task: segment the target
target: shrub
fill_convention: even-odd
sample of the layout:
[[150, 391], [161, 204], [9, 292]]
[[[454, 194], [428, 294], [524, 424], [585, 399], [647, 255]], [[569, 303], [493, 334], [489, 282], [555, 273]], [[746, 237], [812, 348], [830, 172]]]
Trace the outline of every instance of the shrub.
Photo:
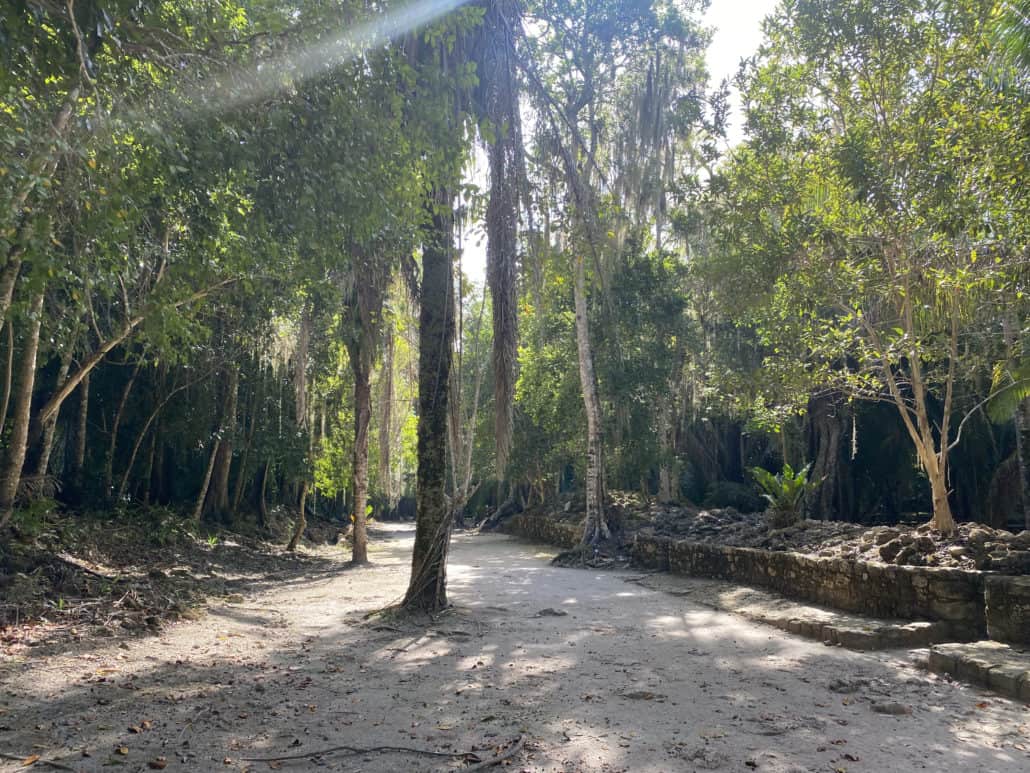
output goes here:
[[763, 493], [762, 495], [769, 503], [768, 511], [771, 525], [776, 528], [782, 528], [793, 524], [801, 519], [801, 503], [806, 493], [815, 485], [807, 480], [811, 464], [795, 472], [789, 464], [785, 463], [782, 472], [776, 475], [760, 467], [751, 467], [750, 472]]

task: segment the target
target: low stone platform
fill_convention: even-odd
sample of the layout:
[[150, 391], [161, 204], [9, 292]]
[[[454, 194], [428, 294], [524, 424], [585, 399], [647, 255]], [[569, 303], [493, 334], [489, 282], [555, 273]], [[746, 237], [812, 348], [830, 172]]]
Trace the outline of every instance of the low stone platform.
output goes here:
[[947, 622], [885, 620], [856, 615], [790, 600], [775, 593], [726, 581], [685, 577], [663, 573], [631, 578], [632, 582], [656, 590], [688, 598], [692, 601], [723, 611], [731, 612], [800, 636], [856, 650], [875, 650], [925, 647], [938, 642], [954, 642], [962, 633], [961, 628]]
[[936, 644], [930, 648], [928, 666], [932, 672], [949, 675], [956, 679], [986, 687], [996, 692], [1030, 703], [1030, 651], [1021, 649], [998, 642], [986, 640], [968, 643]]

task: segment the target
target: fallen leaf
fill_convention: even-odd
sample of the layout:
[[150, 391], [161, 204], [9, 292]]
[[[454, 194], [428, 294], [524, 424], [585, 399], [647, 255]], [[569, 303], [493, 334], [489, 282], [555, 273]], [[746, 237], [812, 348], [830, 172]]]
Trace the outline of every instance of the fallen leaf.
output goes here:
[[40, 759], [40, 755], [34, 754], [24, 759], [21, 763], [23, 767], [27, 767], [31, 766]]
[[148, 762], [148, 768], [156, 770], [162, 770], [167, 766], [167, 762], [166, 758], [162, 757], [158, 757]]
[[126, 746], [116, 747], [116, 753], [124, 756], [129, 754], [129, 750]]

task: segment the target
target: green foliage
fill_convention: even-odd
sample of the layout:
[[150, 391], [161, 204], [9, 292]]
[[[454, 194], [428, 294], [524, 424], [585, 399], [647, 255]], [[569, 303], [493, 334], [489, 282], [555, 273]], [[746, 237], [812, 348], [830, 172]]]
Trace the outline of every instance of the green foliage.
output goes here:
[[1030, 360], [1022, 360], [1009, 369], [1000, 364], [995, 367], [991, 385], [991, 392], [987, 404], [987, 414], [994, 423], [1002, 423], [1010, 421], [1023, 402], [1030, 397]]
[[32, 500], [16, 510], [13, 515], [12, 523], [15, 528], [28, 542], [43, 535], [58, 508], [58, 504], [54, 499], [47, 497], [40, 497]]
[[762, 496], [768, 501], [771, 524], [776, 527], [788, 526], [799, 520], [802, 512], [801, 507], [805, 495], [814, 489], [817, 484], [808, 480], [810, 463], [796, 472], [788, 463], [784, 463], [781, 473], [775, 475], [762, 467], [752, 467], [749, 471], [756, 483], [762, 491]]

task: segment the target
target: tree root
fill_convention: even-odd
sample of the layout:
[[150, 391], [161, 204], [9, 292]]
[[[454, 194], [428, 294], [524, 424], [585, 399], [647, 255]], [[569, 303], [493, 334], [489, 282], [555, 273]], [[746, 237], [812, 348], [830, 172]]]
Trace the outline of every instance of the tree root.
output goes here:
[[468, 773], [469, 771], [484, 770], [499, 764], [515, 756], [524, 747], [526, 740], [526, 735], [521, 735], [510, 745], [507, 750], [494, 757], [487, 759], [466, 767], [457, 769], [461, 773]]
[[58, 770], [71, 771], [75, 773], [75, 768], [53, 760], [39, 758], [25, 765], [26, 760], [31, 760], [30, 756], [13, 754], [0, 752], [0, 758], [16, 761], [22, 763], [24, 767], [41, 766], [48, 766]]
[[394, 746], [357, 747], [346, 745], [331, 747], [297, 754], [266, 757], [244, 757], [239, 759], [249, 762], [275, 762], [306, 759], [344, 752], [344, 756], [355, 756], [363, 754], [382, 753], [401, 753], [444, 758], [464, 758], [470, 756], [471, 752], [438, 752], [430, 750], [411, 747]]
[[[251, 762], [280, 762], [307, 759], [341, 753], [345, 756], [354, 756], [377, 753], [398, 753], [451, 759], [458, 758], [479, 760], [473, 752], [441, 752], [413, 747], [393, 746], [358, 747], [347, 745], [333, 747], [295, 754], [265, 757], [242, 757], [240, 761]], [[516, 755], [525, 745], [526, 737], [522, 734], [503, 752], [486, 760], [478, 761], [471, 765], [454, 769], [461, 772], [483, 770], [505, 761]], [[49, 763], [61, 769], [73, 770], [59, 764]], [[0, 755], [13, 759], [22, 759], [11, 755]], [[47, 764], [42, 759], [37, 764]]]

